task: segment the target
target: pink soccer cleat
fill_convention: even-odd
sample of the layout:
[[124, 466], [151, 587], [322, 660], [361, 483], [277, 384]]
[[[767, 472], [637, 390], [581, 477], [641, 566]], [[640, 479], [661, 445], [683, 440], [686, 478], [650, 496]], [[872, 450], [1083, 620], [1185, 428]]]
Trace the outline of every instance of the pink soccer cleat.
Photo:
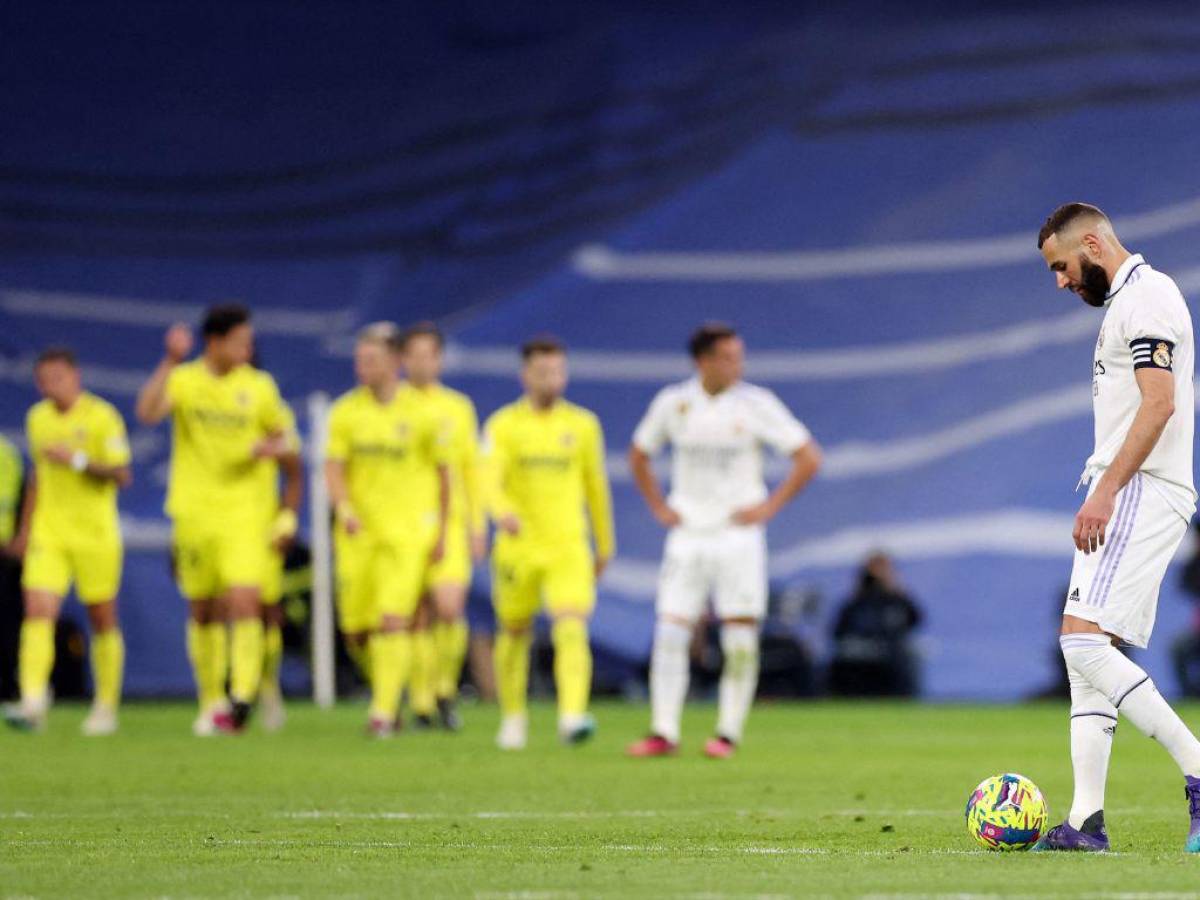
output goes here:
[[709, 739], [705, 744], [703, 752], [706, 757], [713, 759], [726, 759], [733, 756], [737, 745], [729, 739], [722, 736], [718, 736]]
[[640, 758], [672, 756], [678, 752], [678, 744], [658, 735], [653, 734], [636, 741], [628, 746], [626, 752], [627, 756]]

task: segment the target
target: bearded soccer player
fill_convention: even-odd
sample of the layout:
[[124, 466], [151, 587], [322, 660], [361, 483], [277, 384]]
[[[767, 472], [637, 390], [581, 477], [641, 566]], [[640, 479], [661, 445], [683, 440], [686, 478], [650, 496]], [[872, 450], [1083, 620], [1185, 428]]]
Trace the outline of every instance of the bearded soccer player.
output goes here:
[[64, 598], [73, 581], [80, 601], [84, 604], [92, 631], [91, 652], [95, 686], [94, 704], [82, 727], [86, 735], [107, 735], [116, 731], [125, 649], [115, 607], [122, 572], [122, 548], [116, 491], [131, 484], [130, 453], [123, 419], [112, 405], [82, 388], [81, 375], [72, 351], [54, 347], [41, 353], [35, 367], [35, 382], [44, 399], [30, 409], [25, 427], [35, 475], [27, 490], [18, 545], [25, 544], [23, 580], [26, 613], [20, 632], [19, 666], [20, 706], [8, 721], [17, 728], [36, 731], [44, 727], [49, 703], [49, 682], [54, 660], [54, 627]]
[[[650, 676], [652, 733], [627, 748], [630, 755], [644, 758], [677, 753], [683, 705], [688, 691], [690, 645], [695, 624], [711, 598], [719, 620], [723, 665], [718, 691], [717, 733], [704, 744], [705, 756], [727, 759], [738, 745], [756, 691], [759, 668], [759, 628], [768, 606], [766, 524], [805, 487], [820, 467], [820, 450], [808, 431], [770, 390], [743, 382], [744, 344], [732, 326], [710, 323], [696, 330], [688, 344], [697, 375], [659, 392], [635, 432], [629, 458], [635, 482], [655, 517], [668, 531], [660, 574]], [[763, 448], [790, 458], [790, 471], [772, 493], [763, 479]], [[670, 495], [664, 498], [652, 467], [652, 458], [669, 444], [672, 458]]]
[[1200, 743], [1160, 694], [1148, 674], [1116, 648], [1119, 643], [1146, 648], [1154, 623], [1161, 580], [1185, 533], [1197, 502], [1192, 473], [1194, 340], [1190, 312], [1174, 281], [1122, 246], [1107, 216], [1093, 205], [1072, 202], [1053, 211], [1038, 235], [1038, 246], [1059, 287], [1074, 292], [1088, 305], [1104, 310], [1092, 368], [1095, 445], [1081, 479], [1090, 489], [1075, 518], [1073, 537], [1076, 549], [1060, 639], [1071, 690], [1070, 734], [1075, 796], [1066, 821], [1047, 832], [1034, 850], [1107, 851], [1110, 845], [1104, 822], [1104, 794], [1113, 735], [1120, 715], [1167, 750], [1183, 772], [1191, 822], [1184, 848], [1200, 853]]
[[[257, 696], [263, 670], [264, 635], [260, 589], [270, 550], [263, 536], [261, 461], [288, 455], [285, 410], [273, 377], [252, 367], [253, 331], [249, 310], [235, 303], [210, 307], [203, 321], [204, 348], [199, 358], [185, 363], [194, 343], [189, 328], [176, 324], [165, 335], [165, 356], [137, 396], [138, 420], [153, 425], [171, 416], [173, 439], [166, 510], [173, 523], [172, 556], [177, 582], [190, 607], [187, 643], [197, 685], [201, 711], [193, 730], [198, 736], [243, 730]], [[227, 666], [230, 684], [228, 698], [225, 689]]]
[[551, 618], [559, 736], [566, 743], [580, 743], [592, 737], [596, 723], [588, 711], [593, 667], [587, 627], [595, 604], [595, 583], [614, 554], [615, 544], [602, 429], [596, 415], [563, 399], [567, 383], [566, 350], [558, 340], [548, 337], [531, 340], [523, 347], [521, 377], [525, 396], [493, 413], [484, 428], [484, 468], [491, 513], [498, 529], [493, 555], [493, 599], [497, 622], [495, 668], [502, 719], [496, 743], [503, 750], [520, 750], [527, 744], [527, 686], [534, 618], [544, 605]]
[[279, 678], [283, 654], [282, 628], [284, 620], [282, 601], [285, 555], [295, 538], [299, 521], [298, 514], [303, 492], [303, 469], [300, 457], [301, 447], [294, 414], [285, 402], [282, 407], [284, 452], [277, 458], [269, 456], [258, 463], [262, 494], [259, 508], [263, 514], [264, 539], [268, 545], [268, 554], [261, 586], [262, 610], [264, 633], [263, 670], [260, 688], [260, 702], [263, 727], [268, 731], [278, 731], [284, 726], [286, 718]]
[[368, 675], [371, 687], [368, 734], [383, 739], [395, 733], [401, 695], [411, 672], [413, 653], [412, 630], [428, 566], [443, 557], [449, 496], [446, 449], [440, 429], [416, 390], [400, 381], [402, 335], [394, 325], [384, 322], [368, 326], [359, 336], [353, 356], [359, 386], [338, 398], [330, 412], [325, 474], [330, 500], [336, 512], [335, 545], [339, 623], [350, 653]]
[[479, 495], [477, 421], [475, 407], [467, 396], [442, 384], [444, 338], [435, 324], [427, 322], [411, 326], [404, 334], [404, 371], [407, 382], [425, 403], [445, 438], [450, 479], [450, 502], [443, 558], [430, 566], [426, 575], [426, 589], [414, 634], [414, 665], [410, 691], [412, 710], [419, 721], [430, 722], [435, 706], [442, 726], [451, 731], [462, 727], [456, 708], [458, 686], [467, 649], [468, 635], [465, 606], [473, 562], [482, 561], [485, 548], [485, 521], [483, 505]]

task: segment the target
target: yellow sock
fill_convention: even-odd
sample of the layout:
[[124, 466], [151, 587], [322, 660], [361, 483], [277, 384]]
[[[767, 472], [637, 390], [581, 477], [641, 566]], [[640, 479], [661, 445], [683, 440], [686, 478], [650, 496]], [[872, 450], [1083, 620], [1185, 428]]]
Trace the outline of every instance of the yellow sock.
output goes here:
[[203, 627], [193, 619], [189, 618], [187, 622], [186, 636], [188, 657], [192, 667], [199, 705], [202, 711], [208, 708], [211, 698], [207, 696], [208, 689], [211, 682], [210, 665], [210, 656], [208, 652], [207, 637]]
[[501, 629], [495, 638], [494, 659], [496, 675], [496, 686], [500, 708], [504, 715], [524, 713], [527, 707], [527, 688], [530, 653], [532, 642], [532, 629], [515, 633]]
[[214, 622], [202, 626], [208, 661], [207, 682], [204, 688], [205, 709], [223, 703], [227, 695], [227, 682], [229, 666], [229, 631], [224, 622]]
[[554, 672], [560, 716], [578, 716], [587, 712], [592, 676], [592, 657], [589, 644], [587, 623], [578, 618], [564, 618], [555, 622], [552, 627], [552, 640], [554, 648]]
[[263, 670], [264, 648], [264, 629], [262, 621], [256, 617], [235, 620], [232, 627], [230, 686], [230, 695], [233, 700], [249, 703], [254, 701], [257, 696]]
[[109, 630], [93, 635], [91, 649], [95, 701], [99, 704], [115, 709], [121, 698], [125, 650], [122, 633], [117, 627]]
[[277, 625], [266, 625], [264, 631], [262, 685], [263, 690], [269, 689], [277, 693], [279, 692], [279, 676], [283, 655], [283, 641], [281, 628]]
[[412, 711], [415, 715], [432, 715], [436, 708], [437, 653], [432, 632], [427, 629], [412, 633], [413, 660], [411, 676], [409, 682], [409, 700]]
[[370, 639], [361, 643], [348, 640], [344, 643], [348, 654], [366, 683], [370, 685], [372, 678], [372, 668], [370, 650]]
[[25, 618], [21, 624], [19, 651], [19, 685], [22, 701], [38, 704], [46, 701], [49, 683], [54, 661], [54, 638], [55, 620], [46, 618]]
[[437, 695], [441, 698], [452, 699], [456, 697], [468, 646], [468, 628], [466, 620], [461, 618], [451, 622], [437, 622], [434, 628], [434, 638], [437, 649], [438, 669]]
[[374, 633], [370, 639], [370, 656], [372, 667], [372, 698], [370, 708], [370, 717], [387, 721], [393, 721], [398, 713], [400, 697], [412, 665], [413, 645], [411, 633], [404, 631]]

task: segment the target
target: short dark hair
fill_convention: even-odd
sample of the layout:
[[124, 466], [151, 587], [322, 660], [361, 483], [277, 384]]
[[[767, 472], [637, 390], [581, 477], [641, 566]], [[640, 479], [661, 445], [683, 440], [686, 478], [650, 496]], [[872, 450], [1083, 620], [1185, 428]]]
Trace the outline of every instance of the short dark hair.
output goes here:
[[414, 339], [421, 337], [431, 337], [441, 350], [445, 345], [445, 338], [440, 328], [433, 321], [420, 321], [408, 327], [404, 332], [402, 341], [405, 348]]
[[227, 336], [232, 330], [241, 325], [248, 323], [251, 319], [251, 313], [247, 307], [238, 303], [225, 303], [211, 306], [206, 312], [203, 320], [201, 332], [205, 338]]
[[731, 338], [736, 338], [738, 334], [735, 328], [729, 324], [718, 322], [707, 322], [695, 330], [688, 341], [688, 349], [692, 358], [696, 359], [711, 352], [719, 341]]
[[377, 321], [364, 326], [359, 332], [356, 339], [357, 343], [374, 343], [384, 347], [389, 353], [398, 353], [403, 350], [404, 340], [404, 335], [397, 325], [389, 321]]
[[548, 334], [542, 334], [534, 337], [525, 342], [521, 348], [521, 359], [526, 362], [536, 355], [565, 355], [566, 351], [565, 344], [556, 336]]
[[36, 358], [34, 366], [35, 369], [46, 363], [55, 362], [62, 362], [73, 368], [78, 368], [78, 363], [76, 355], [72, 349], [64, 345], [53, 345], [42, 350]]
[[1106, 221], [1108, 217], [1096, 206], [1081, 202], [1072, 202], [1061, 205], [1051, 213], [1039, 231], [1037, 247], [1039, 251], [1050, 237], [1061, 233], [1069, 225], [1081, 216], [1088, 215], [1096, 216]]

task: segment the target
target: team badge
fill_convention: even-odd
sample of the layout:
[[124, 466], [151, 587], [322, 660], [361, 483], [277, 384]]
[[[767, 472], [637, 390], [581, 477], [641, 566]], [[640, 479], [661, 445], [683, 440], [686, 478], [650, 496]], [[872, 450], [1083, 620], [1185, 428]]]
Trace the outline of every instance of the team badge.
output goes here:
[[408, 433], [408, 425], [404, 422], [397, 422], [395, 428], [395, 433], [398, 438], [405, 438]]
[[1171, 349], [1165, 342], [1159, 342], [1155, 347], [1152, 358], [1155, 364], [1160, 368], [1169, 368], [1172, 362]]
[[565, 448], [571, 447], [575, 442], [575, 437], [573, 433], [568, 432], [561, 435], [560, 440], [560, 445]]
[[688, 413], [690, 406], [687, 401], [683, 401], [678, 404], [677, 411], [680, 416], [684, 416]]
[[250, 397], [246, 391], [239, 391], [235, 397], [236, 402], [239, 406], [244, 407], [248, 406], [250, 402]]

